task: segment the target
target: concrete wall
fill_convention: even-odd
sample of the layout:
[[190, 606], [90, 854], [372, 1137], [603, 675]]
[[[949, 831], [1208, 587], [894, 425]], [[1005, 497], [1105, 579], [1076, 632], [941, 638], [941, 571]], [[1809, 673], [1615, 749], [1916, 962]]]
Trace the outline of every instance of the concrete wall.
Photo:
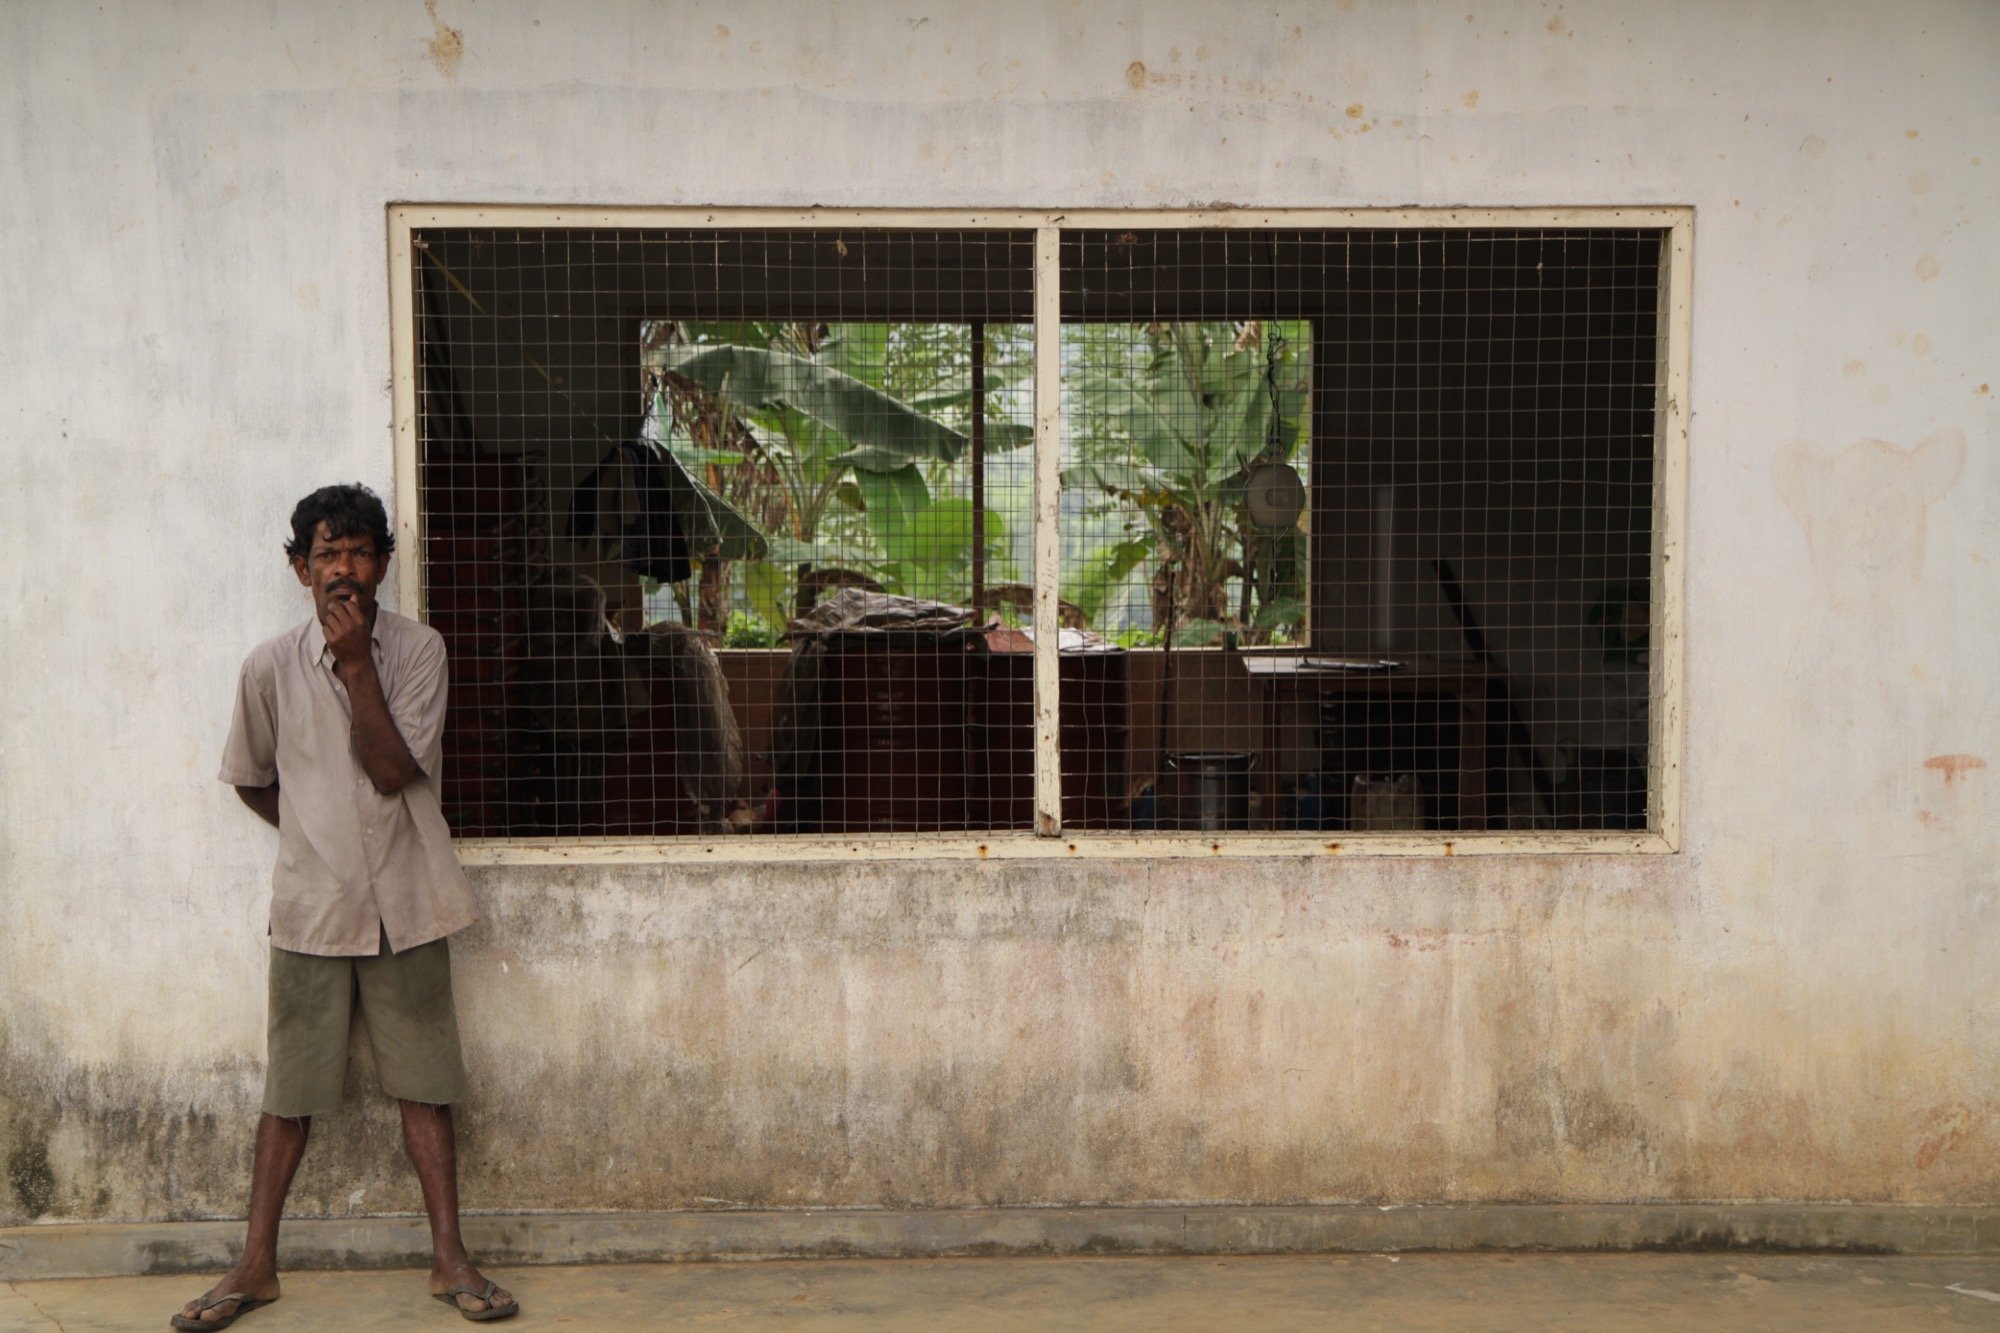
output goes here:
[[[1187, 864], [886, 864], [479, 871], [488, 916], [459, 947], [461, 1003], [479, 1094], [463, 1113], [467, 1204], [495, 1208], [1170, 1200], [1725, 1199], [1992, 1201], [2000, 1191], [2000, 990], [1994, 979], [2000, 459], [1996, 459], [2000, 8], [1969, 4], [1152, 4], [536, 5], [508, 0], [174, 7], [119, 1], [0, 8], [0, 698], [1, 1218], [171, 1218], [240, 1210], [261, 1066], [264, 888], [275, 842], [213, 778], [235, 666], [251, 643], [304, 614], [277, 547], [291, 500], [329, 478], [390, 482], [385, 201], [1071, 206], [1686, 203], [1697, 206], [1688, 626], [1687, 841], [1678, 856]], [[296, 1202], [325, 1214], [414, 1208], [386, 1103], [372, 1090], [320, 1124]]]

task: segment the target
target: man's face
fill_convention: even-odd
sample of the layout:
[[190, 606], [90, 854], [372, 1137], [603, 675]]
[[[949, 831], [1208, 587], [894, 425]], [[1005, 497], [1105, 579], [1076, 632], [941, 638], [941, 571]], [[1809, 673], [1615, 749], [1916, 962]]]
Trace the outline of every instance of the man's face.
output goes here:
[[324, 622], [329, 607], [336, 602], [349, 601], [365, 614], [373, 613], [377, 589], [387, 573], [388, 559], [377, 555], [373, 538], [366, 533], [337, 538], [329, 536], [327, 523], [319, 523], [307, 557], [293, 559], [293, 566], [301, 584], [312, 590], [317, 617]]

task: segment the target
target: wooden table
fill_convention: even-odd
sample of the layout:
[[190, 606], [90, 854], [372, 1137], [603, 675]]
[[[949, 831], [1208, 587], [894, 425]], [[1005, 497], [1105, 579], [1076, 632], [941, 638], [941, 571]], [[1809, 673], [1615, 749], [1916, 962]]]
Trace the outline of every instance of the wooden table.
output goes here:
[[1286, 709], [1303, 705], [1313, 707], [1314, 750], [1324, 752], [1326, 739], [1317, 735], [1324, 703], [1331, 699], [1398, 700], [1450, 699], [1457, 706], [1457, 739], [1458, 810], [1455, 820], [1440, 812], [1440, 823], [1448, 829], [1481, 830], [1487, 828], [1488, 712], [1491, 672], [1473, 660], [1414, 661], [1392, 670], [1356, 670], [1310, 665], [1319, 655], [1274, 655], [1246, 653], [1244, 660], [1252, 678], [1264, 686], [1266, 817], [1276, 820], [1279, 798], [1303, 772], [1332, 772], [1337, 780], [1350, 779], [1353, 773], [1326, 769], [1324, 760], [1314, 767], [1281, 765], [1275, 757], [1299, 749], [1280, 732]]

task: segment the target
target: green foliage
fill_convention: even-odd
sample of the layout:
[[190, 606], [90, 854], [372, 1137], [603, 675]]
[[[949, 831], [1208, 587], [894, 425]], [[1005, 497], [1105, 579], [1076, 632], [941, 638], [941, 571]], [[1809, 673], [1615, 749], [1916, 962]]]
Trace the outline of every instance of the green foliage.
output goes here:
[[[974, 538], [971, 500], [961, 497], [948, 497], [913, 515], [884, 541], [885, 557], [871, 566], [889, 587], [906, 595], [940, 601], [961, 601], [966, 598]], [[999, 514], [987, 512], [984, 524], [988, 559], [992, 562], [1003, 548], [1007, 529]]]
[[[962, 324], [717, 322], [649, 326], [647, 364], [660, 388], [651, 431], [681, 465], [696, 527], [715, 531], [725, 560], [768, 549], [768, 558], [703, 572], [701, 623], [745, 636], [789, 620], [798, 579], [816, 568], [861, 571], [893, 591], [940, 600], [966, 600], [975, 540], [965, 461], [971, 433], [970, 328]], [[1244, 480], [1251, 466], [1296, 456], [1308, 408], [1307, 330], [1301, 323], [1207, 323], [1066, 326], [1063, 332], [1066, 518], [1062, 594], [1096, 626], [1117, 625], [1126, 612], [1111, 599], [1145, 587], [1155, 615], [1170, 617], [1176, 642], [1193, 646], [1237, 632], [1250, 642], [1283, 642], [1305, 619], [1303, 531], [1259, 532], [1244, 514]], [[984, 434], [989, 459], [1027, 445], [1031, 331], [1025, 326], [989, 325]], [[1012, 581], [1010, 525], [989, 508], [984, 528], [988, 586]]]
[[932, 500], [921, 470], [914, 466], [906, 466], [889, 472], [857, 471], [855, 480], [863, 499], [870, 526], [885, 546], [906, 537], [919, 514], [929, 507]]
[[[745, 563], [741, 567], [743, 596], [753, 617], [768, 625], [783, 627], [791, 618], [790, 594], [793, 583], [788, 571], [801, 562], [780, 563], [776, 556], [777, 542], [773, 541], [773, 559]], [[732, 610], [732, 624], [736, 613]]]
[[730, 612], [724, 634], [723, 644], [727, 648], [759, 649], [782, 647], [784, 643], [782, 632], [757, 613], [738, 609]]
[[1072, 381], [1070, 459], [1062, 475], [1065, 487], [1093, 489], [1108, 499], [1100, 517], [1124, 516], [1125, 535], [1072, 557], [1099, 587], [1079, 586], [1071, 597], [1084, 607], [1099, 606], [1138, 565], [1122, 562], [1134, 547], [1133, 523], [1148, 533], [1145, 560], [1156, 561], [1181, 643], [1213, 642], [1226, 628], [1243, 630], [1254, 642], [1284, 635], [1305, 616], [1299, 533], [1258, 533], [1244, 514], [1244, 478], [1260, 462], [1291, 462], [1303, 437], [1310, 383], [1305, 353], [1309, 341], [1305, 325], [1249, 322], [1095, 326], [1066, 330], [1065, 369]]
[[[904, 595], [936, 600], [963, 600], [974, 544], [974, 513], [970, 499], [956, 495], [933, 499], [918, 469], [913, 467], [886, 474], [857, 473], [857, 482], [865, 498], [866, 512], [879, 555], [863, 563], [890, 589]], [[1000, 515], [989, 511], [984, 517], [984, 532], [989, 559], [1005, 546], [1006, 526]]]
[[1131, 627], [1122, 630], [1114, 631], [1106, 636], [1113, 642], [1124, 648], [1131, 649], [1159, 647], [1163, 641], [1159, 631], [1140, 627]]
[[[963, 452], [967, 437], [838, 367], [775, 349], [732, 345], [714, 346], [669, 346], [663, 365], [753, 414], [789, 411], [812, 421], [848, 446], [837, 460], [871, 468], [896, 467], [928, 459], [954, 460]], [[854, 455], [864, 454], [876, 462], [859, 463]]]
[[[647, 365], [661, 387], [650, 421], [674, 457], [745, 511], [760, 516], [768, 535], [769, 561], [711, 579], [705, 569], [702, 623], [713, 625], [722, 615], [719, 599], [739, 600], [770, 624], [788, 620], [798, 579], [816, 567], [864, 571], [892, 590], [945, 600], [966, 599], [973, 543], [971, 503], [961, 495], [970, 433], [970, 329], [966, 325], [910, 324], [807, 325], [777, 322], [648, 324]], [[1007, 419], [998, 399], [1028, 375], [1026, 330], [989, 325], [985, 448], [992, 454], [1018, 448], [1033, 436], [1030, 426]], [[984, 525], [989, 562], [1004, 560], [1007, 525], [989, 510]]]
[[1298, 598], [1282, 598], [1266, 604], [1259, 609], [1253, 623], [1253, 628], [1260, 632], [1271, 633], [1303, 620], [1307, 610], [1305, 600]]
[[1093, 625], [1106, 622], [1109, 598], [1131, 574], [1150, 559], [1156, 548], [1156, 537], [1147, 534], [1139, 537], [1129, 536], [1086, 549], [1065, 563], [1062, 572], [1062, 596], [1078, 607]]

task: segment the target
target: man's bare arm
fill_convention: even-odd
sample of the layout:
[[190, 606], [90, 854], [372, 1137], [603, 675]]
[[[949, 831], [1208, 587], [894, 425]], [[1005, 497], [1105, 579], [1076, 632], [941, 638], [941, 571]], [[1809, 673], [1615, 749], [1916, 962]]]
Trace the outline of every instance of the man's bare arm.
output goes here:
[[352, 718], [352, 733], [364, 770], [378, 793], [392, 795], [424, 776], [391, 716], [373, 659], [367, 617], [353, 602], [339, 601], [330, 604], [324, 623], [327, 641], [336, 658], [336, 671], [347, 690]]
[[353, 718], [353, 735], [364, 769], [378, 793], [391, 795], [424, 776], [394, 722], [372, 660], [364, 659], [361, 667], [351, 670], [343, 663], [340, 674], [348, 692]]
[[237, 786], [235, 790], [244, 804], [275, 828], [279, 826], [279, 785], [275, 782], [268, 786], [259, 788], [242, 786]]

